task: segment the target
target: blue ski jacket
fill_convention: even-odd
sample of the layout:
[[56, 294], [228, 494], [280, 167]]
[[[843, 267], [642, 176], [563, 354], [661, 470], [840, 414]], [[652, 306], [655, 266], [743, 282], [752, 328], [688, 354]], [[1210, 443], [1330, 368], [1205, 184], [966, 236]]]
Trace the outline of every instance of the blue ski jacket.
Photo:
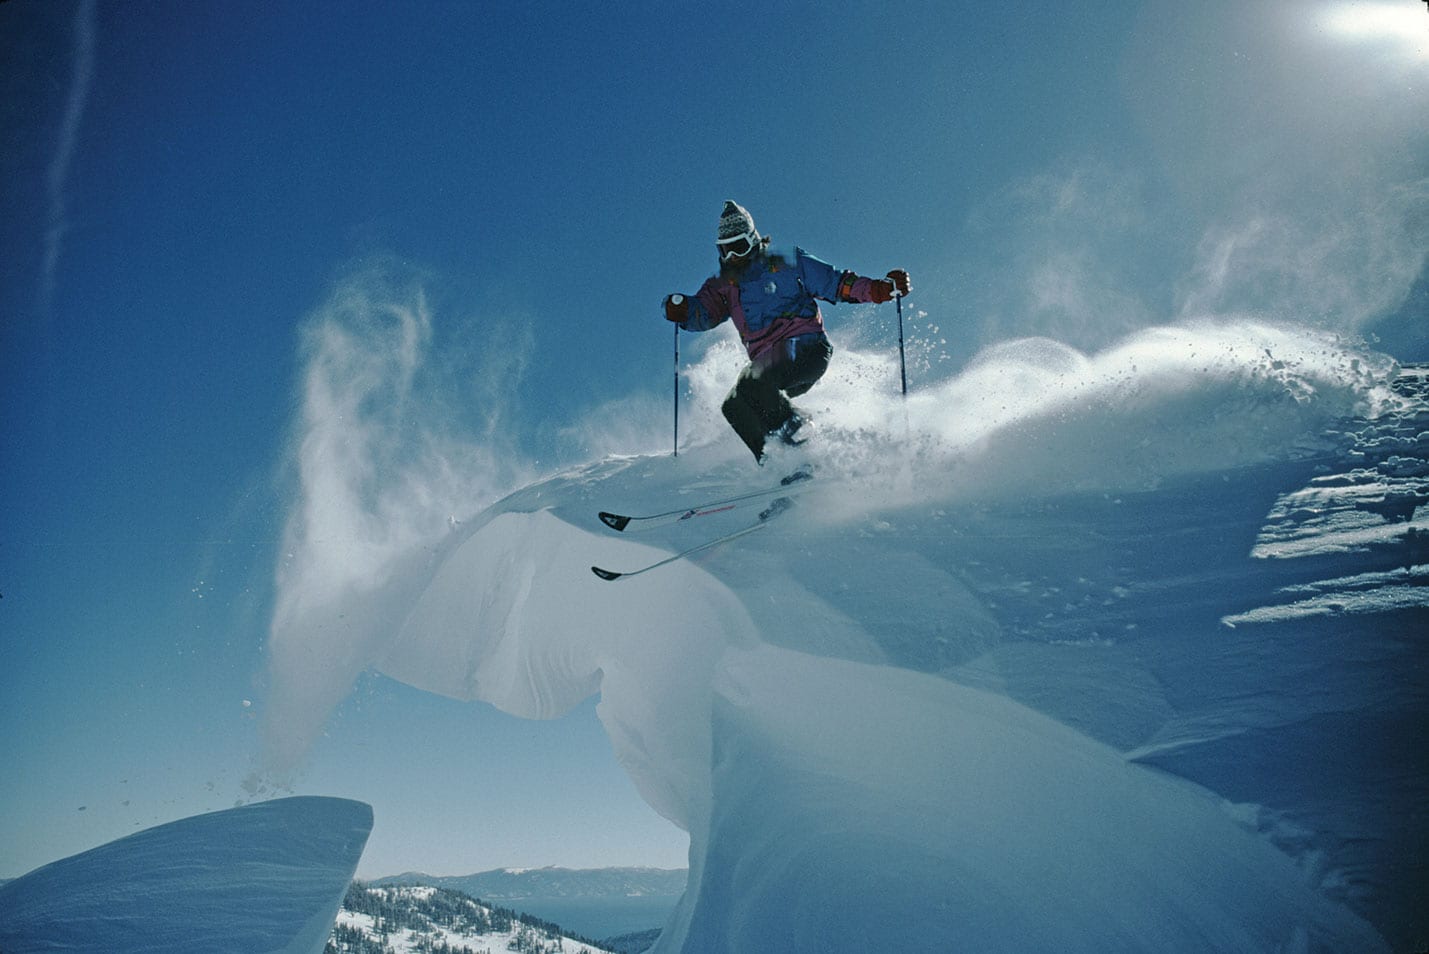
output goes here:
[[759, 364], [775, 360], [777, 344], [802, 334], [823, 333], [823, 320], [816, 298], [831, 302], [872, 302], [872, 279], [838, 269], [796, 247], [792, 263], [786, 256], [763, 249], [756, 251], [742, 269], [725, 270], [706, 280], [698, 293], [690, 297], [687, 319], [679, 325], [683, 330], [700, 332], [712, 329], [728, 319], [734, 322], [751, 360]]

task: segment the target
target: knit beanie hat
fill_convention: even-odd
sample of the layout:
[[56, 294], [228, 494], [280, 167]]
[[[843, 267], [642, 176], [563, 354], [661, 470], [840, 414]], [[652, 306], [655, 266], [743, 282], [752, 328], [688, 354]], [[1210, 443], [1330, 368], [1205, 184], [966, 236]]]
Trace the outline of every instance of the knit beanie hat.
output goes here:
[[723, 241], [752, 233], [756, 242], [759, 237], [754, 222], [749, 212], [732, 200], [726, 200], [719, 222], [717, 241]]

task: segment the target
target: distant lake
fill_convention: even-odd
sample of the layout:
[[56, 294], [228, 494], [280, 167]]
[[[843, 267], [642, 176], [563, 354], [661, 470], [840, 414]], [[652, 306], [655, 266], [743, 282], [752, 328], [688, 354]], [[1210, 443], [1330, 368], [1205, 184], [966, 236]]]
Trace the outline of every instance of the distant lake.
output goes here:
[[598, 940], [655, 928], [661, 928], [679, 900], [679, 896], [647, 896], [619, 898], [551, 898], [531, 897], [518, 900], [492, 902], [530, 914], [591, 939]]

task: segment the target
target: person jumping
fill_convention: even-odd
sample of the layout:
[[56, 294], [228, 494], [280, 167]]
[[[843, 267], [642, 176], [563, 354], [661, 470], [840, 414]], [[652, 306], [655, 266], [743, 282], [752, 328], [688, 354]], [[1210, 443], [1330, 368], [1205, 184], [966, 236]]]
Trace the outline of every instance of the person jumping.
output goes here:
[[728, 199], [720, 216], [716, 241], [720, 265], [719, 273], [707, 279], [695, 295], [671, 294], [664, 299], [664, 317], [686, 331], [704, 332], [732, 319], [750, 359], [721, 407], [725, 417], [762, 466], [766, 442], [771, 436], [788, 445], [802, 443], [796, 435], [804, 421], [788, 399], [806, 393], [824, 374], [834, 351], [825, 333], [817, 298], [829, 302], [881, 303], [909, 294], [912, 285], [905, 269], [890, 270], [885, 279], [872, 279], [838, 269], [796, 247], [792, 258], [769, 250], [769, 238], [760, 235], [748, 210]]

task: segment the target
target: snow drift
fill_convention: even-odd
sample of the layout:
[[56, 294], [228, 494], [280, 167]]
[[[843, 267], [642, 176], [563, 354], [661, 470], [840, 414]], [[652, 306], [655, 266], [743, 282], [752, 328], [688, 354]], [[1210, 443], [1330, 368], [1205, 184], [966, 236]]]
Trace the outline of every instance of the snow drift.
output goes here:
[[[299, 750], [326, 710], [294, 695], [315, 679], [329, 698], [366, 665], [423, 689], [538, 719], [558, 715], [592, 694], [618, 757], [652, 807], [691, 834], [690, 885], [658, 952], [952, 948], [982, 950], [1388, 950], [1429, 930], [1413, 899], [1423, 882], [1426, 699], [1415, 647], [1425, 628], [1426, 425], [1421, 378], [1395, 379], [1394, 363], [1320, 335], [1243, 323], [1150, 330], [1094, 357], [1039, 338], [990, 350], [958, 376], [898, 401], [888, 361], [847, 352], [807, 402], [818, 432], [807, 449], [758, 473], [713, 411], [739, 357], [717, 346], [690, 377], [700, 418], [681, 456], [610, 459], [531, 484], [485, 509], [319, 592], [290, 592], [273, 630], [275, 698], [268, 729], [278, 754]], [[750, 518], [739, 510], [628, 539], [599, 525], [597, 510], [664, 511], [746, 488], [807, 460], [819, 485], [763, 530], [699, 557], [609, 584], [588, 567], [635, 568]], [[292, 550], [321, 558], [322, 540], [303, 536]]]
[[372, 827], [371, 807], [351, 800], [317, 797], [295, 797], [187, 818], [147, 830], [45, 866], [0, 887], [0, 949], [9, 954], [57, 950], [111, 954], [205, 951], [239, 954], [321, 954]]

